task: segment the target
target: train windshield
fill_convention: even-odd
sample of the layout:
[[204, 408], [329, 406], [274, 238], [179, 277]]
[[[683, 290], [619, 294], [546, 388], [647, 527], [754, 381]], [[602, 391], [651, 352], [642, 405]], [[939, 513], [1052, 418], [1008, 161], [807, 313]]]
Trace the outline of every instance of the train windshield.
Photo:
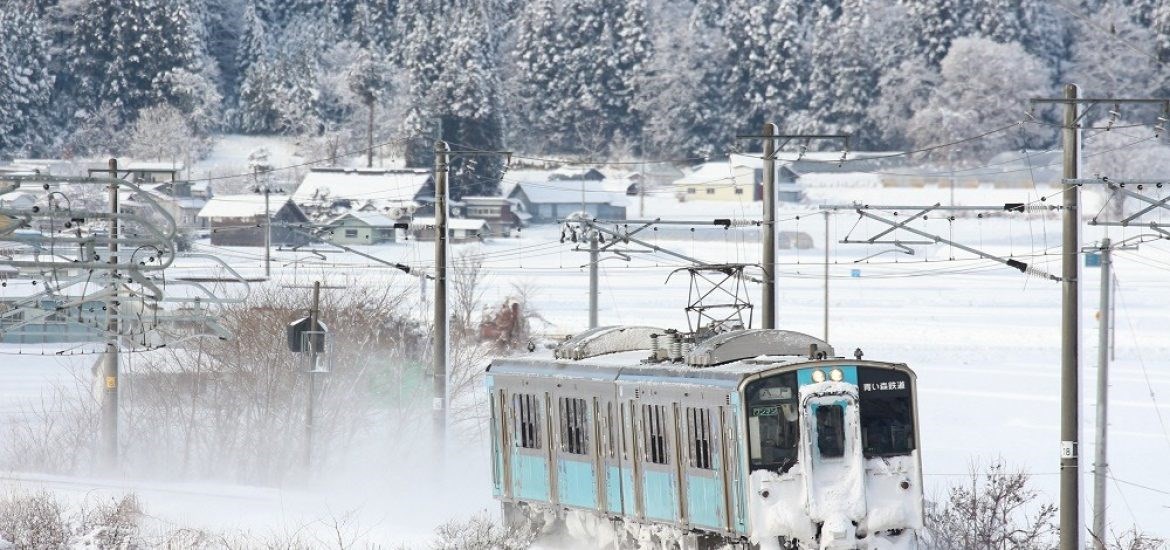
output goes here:
[[858, 368], [860, 417], [863, 451], [866, 458], [886, 456], [907, 455], [915, 449], [914, 417], [910, 375], [904, 372], [880, 368]]
[[750, 465], [751, 470], [766, 469], [782, 473], [786, 471], [796, 463], [798, 455], [799, 428], [798, 419], [798, 388], [795, 371], [760, 379], [748, 384], [745, 390], [748, 418]]

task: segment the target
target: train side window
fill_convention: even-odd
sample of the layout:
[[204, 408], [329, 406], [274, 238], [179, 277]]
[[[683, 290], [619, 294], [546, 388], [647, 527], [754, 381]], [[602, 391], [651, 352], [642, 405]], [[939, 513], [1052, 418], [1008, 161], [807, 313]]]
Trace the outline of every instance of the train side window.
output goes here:
[[561, 397], [559, 401], [560, 431], [561, 439], [561, 451], [571, 454], [584, 455], [588, 453], [588, 413], [586, 400], [579, 398], [569, 398]]
[[643, 405], [643, 420], [645, 428], [646, 460], [651, 463], [664, 465], [669, 463], [667, 452], [666, 430], [667, 426], [665, 406], [659, 405]]
[[712, 436], [709, 410], [704, 408], [688, 408], [684, 409], [686, 414], [686, 424], [688, 444], [690, 448], [689, 467], [703, 469], [712, 469], [711, 449], [712, 445]]
[[517, 444], [522, 448], [531, 449], [541, 449], [540, 428], [540, 405], [537, 396], [530, 394], [514, 394], [513, 399], [515, 422], [514, 430]]
[[822, 458], [838, 458], [844, 456], [844, 408], [839, 405], [822, 405], [817, 407], [815, 412], [816, 422], [817, 444]]

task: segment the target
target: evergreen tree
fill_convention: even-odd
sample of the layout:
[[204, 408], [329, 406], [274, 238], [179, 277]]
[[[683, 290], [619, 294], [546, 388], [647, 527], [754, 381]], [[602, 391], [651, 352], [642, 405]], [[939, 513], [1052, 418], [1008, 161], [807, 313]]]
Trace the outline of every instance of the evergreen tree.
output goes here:
[[49, 112], [54, 80], [50, 71], [50, 45], [37, 10], [23, 2], [13, 2], [0, 6], [0, 154], [39, 151], [50, 139]]
[[[408, 131], [418, 136], [433, 135], [437, 125], [439, 136], [457, 148], [496, 150], [502, 149], [505, 126], [500, 99], [496, 50], [498, 37], [493, 32], [490, 18], [476, 5], [440, 9], [428, 0], [420, 0], [415, 6], [415, 19], [407, 24], [408, 31], [403, 59], [410, 83], [409, 93], [412, 103], [405, 125]], [[464, 195], [497, 194], [504, 159], [493, 156], [480, 157], [455, 157], [451, 163], [451, 195], [457, 198]], [[415, 147], [407, 149], [408, 163], [418, 166], [428, 166], [433, 159], [433, 151], [425, 140], [417, 140]], [[430, 23], [437, 22], [450, 31], [441, 39], [432, 32]]]
[[1021, 16], [1022, 0], [976, 0], [971, 3], [969, 18], [971, 25], [971, 31], [976, 34], [1000, 43], [1015, 42], [1023, 43], [1026, 32]]
[[727, 79], [732, 101], [729, 107], [740, 121], [753, 131], [758, 130], [764, 122], [775, 122], [782, 125], [808, 104], [806, 81], [808, 66], [801, 55], [805, 38], [800, 12], [800, 0], [779, 0], [775, 6], [748, 0], [733, 0], [728, 4], [723, 26], [727, 42], [729, 72]]
[[241, 32], [235, 58], [236, 71], [239, 76], [235, 86], [237, 90], [241, 87], [250, 68], [263, 56], [267, 53], [269, 47], [265, 25], [260, 13], [254, 0], [249, 0], [242, 15]]
[[932, 66], [936, 66], [947, 53], [953, 40], [968, 34], [969, 28], [968, 8], [969, 0], [903, 0], [916, 27], [911, 30], [918, 38], [918, 51]]
[[513, 85], [516, 106], [514, 117], [525, 130], [518, 135], [522, 144], [539, 152], [560, 147], [558, 133], [563, 131], [563, 123], [559, 117], [563, 116], [561, 110], [565, 98], [553, 84], [561, 80], [562, 65], [560, 60], [569, 52], [560, 37], [559, 25], [552, 0], [536, 0], [522, 12], [517, 31], [516, 47], [512, 54], [516, 78]]
[[83, 99], [82, 106], [92, 108], [102, 103], [110, 103], [123, 121], [132, 119], [138, 109], [155, 104], [170, 93], [160, 88], [168, 73], [181, 69], [196, 74], [202, 72], [203, 50], [186, 0], [86, 0], [86, 9], [82, 11], [73, 34], [75, 56], [72, 61], [71, 70]]
[[839, 16], [835, 16], [831, 8], [824, 6], [817, 15], [813, 35], [817, 38], [812, 44], [810, 57], [811, 73], [807, 81], [810, 94], [807, 111], [793, 127], [802, 132], [842, 132], [856, 134], [867, 143], [875, 143], [880, 137], [872, 130], [868, 116], [878, 78], [878, 68], [873, 55], [878, 51], [871, 44], [879, 39], [874, 33], [863, 0], [843, 0]]

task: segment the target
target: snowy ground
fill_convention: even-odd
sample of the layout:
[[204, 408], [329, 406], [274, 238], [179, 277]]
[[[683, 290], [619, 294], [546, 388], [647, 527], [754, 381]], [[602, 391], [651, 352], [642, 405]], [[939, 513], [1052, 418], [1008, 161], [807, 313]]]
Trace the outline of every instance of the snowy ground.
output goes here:
[[[947, 485], [962, 482], [972, 461], [1003, 457], [1012, 465], [1028, 470], [1047, 500], [1058, 498], [1060, 285], [940, 246], [918, 247], [915, 256], [886, 253], [856, 265], [853, 261], [887, 249], [880, 246], [834, 244], [854, 227], [856, 214], [833, 215], [830, 269], [830, 339], [840, 355], [860, 347], [868, 358], [907, 362], [919, 373], [921, 436], [928, 495], [941, 495]], [[1109, 509], [1116, 530], [1133, 525], [1170, 537], [1170, 434], [1162, 419], [1170, 423], [1170, 340], [1165, 339], [1165, 313], [1170, 307], [1170, 243], [1163, 241], [1118, 254], [1116, 358], [1112, 371]], [[366, 540], [387, 543], [424, 536], [441, 520], [492, 507], [484, 446], [451, 455], [449, 467], [463, 475], [440, 497], [416, 476], [336, 473], [301, 489], [196, 488], [189, 498], [164, 487], [143, 487], [147, 507], [166, 520], [258, 529], [284, 529], [353, 509], [376, 522]], [[453, 251], [480, 254], [488, 277], [487, 303], [496, 303], [520, 284], [535, 290], [535, 306], [550, 325], [536, 328], [553, 335], [581, 330], [587, 321], [587, 254], [560, 240], [560, 228], [548, 226], [523, 231], [519, 238], [455, 246]], [[688, 280], [683, 272], [665, 282], [667, 275], [682, 263], [659, 254], [637, 254], [632, 262], [610, 259], [601, 262], [601, 323], [639, 323], [682, 328]], [[818, 245], [812, 250], [782, 250], [779, 256], [779, 325], [820, 336], [822, 329], [823, 216], [812, 210], [785, 212], [779, 230], [808, 232]], [[1034, 216], [1029, 219], [918, 220], [914, 226], [948, 236], [989, 252], [1017, 258], [1058, 274], [1059, 220]], [[307, 253], [276, 252], [274, 265], [281, 282], [339, 281], [418, 286], [416, 279], [349, 254], [327, 254], [325, 260]], [[711, 262], [756, 262], [759, 254], [755, 237], [735, 231], [674, 231], [643, 232], [647, 240]], [[39, 388], [89, 364], [6, 355], [0, 363], [0, 384], [5, 415], [38, 398]], [[1082, 469], [1091, 471], [1096, 343], [1097, 268], [1085, 268], [1082, 280]], [[691, 202], [681, 209], [670, 197], [648, 197], [647, 216], [755, 217], [757, 206]], [[382, 258], [425, 269], [432, 264], [433, 243], [409, 241], [363, 249]], [[203, 244], [202, 251], [219, 254], [250, 276], [262, 275], [261, 249], [219, 249]], [[1024, 193], [959, 190], [957, 199], [968, 204], [1032, 200]], [[920, 190], [897, 200], [946, 203], [948, 190]], [[823, 193], [835, 202], [852, 202], [852, 188]], [[861, 222], [851, 236], [861, 239], [879, 229], [877, 224]], [[200, 262], [186, 262], [175, 272], [206, 272]], [[1085, 477], [1083, 510], [1088, 515], [1091, 483]], [[1091, 243], [1101, 235], [1090, 227], [1082, 240]], [[27, 480], [20, 483], [56, 487], [53, 481]], [[1140, 233], [1113, 231], [1114, 240]], [[758, 304], [759, 287], [748, 286]]]

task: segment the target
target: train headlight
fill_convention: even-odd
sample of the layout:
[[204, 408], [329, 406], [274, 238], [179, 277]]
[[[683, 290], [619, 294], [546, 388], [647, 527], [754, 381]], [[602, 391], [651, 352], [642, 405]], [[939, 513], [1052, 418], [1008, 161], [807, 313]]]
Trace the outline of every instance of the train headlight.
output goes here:
[[820, 383], [825, 381], [826, 377], [824, 370], [817, 369], [811, 373], [811, 377], [814, 383]]
[[835, 368], [830, 371], [829, 375], [829, 379], [835, 382], [841, 382], [843, 379], [843, 372], [839, 369]]

